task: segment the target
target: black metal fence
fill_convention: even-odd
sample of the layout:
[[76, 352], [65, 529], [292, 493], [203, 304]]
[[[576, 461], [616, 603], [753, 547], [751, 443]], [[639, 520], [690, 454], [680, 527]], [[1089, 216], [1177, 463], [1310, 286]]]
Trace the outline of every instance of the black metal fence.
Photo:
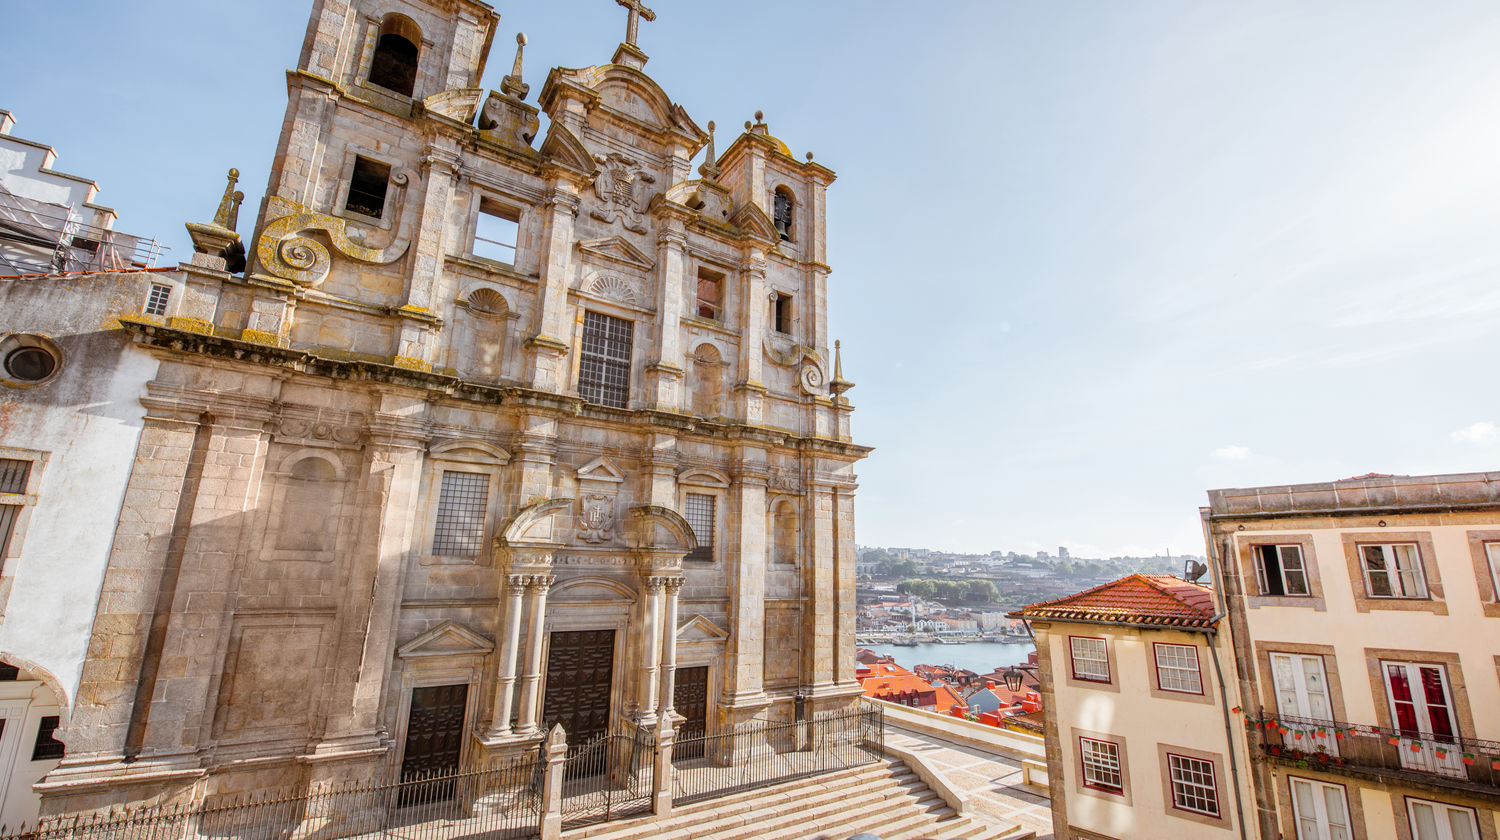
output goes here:
[[1302, 717], [1279, 715], [1251, 723], [1261, 728], [1262, 748], [1267, 755], [1295, 765], [1328, 769], [1343, 767], [1464, 787], [1500, 791], [1500, 742], [1456, 736], [1439, 736], [1418, 732]]
[[673, 747], [676, 804], [685, 804], [788, 780], [870, 764], [880, 760], [883, 745], [884, 711], [876, 707], [862, 706], [856, 710], [819, 716], [808, 720], [783, 723], [762, 723], [740, 727], [733, 731], [678, 739]]
[[161, 806], [44, 818], [35, 826], [11, 830], [0, 828], [0, 840], [284, 840], [291, 838], [401, 837], [405, 840], [424, 840], [479, 835], [497, 840], [538, 836], [540, 826], [542, 762], [533, 754], [486, 770], [433, 774], [404, 780], [328, 787], [307, 792], [281, 791], [249, 796], [216, 796], [194, 806]]
[[569, 828], [651, 812], [654, 788], [657, 750], [655, 741], [647, 732], [639, 730], [633, 733], [608, 733], [584, 744], [570, 745], [564, 762], [561, 807], [563, 828]]

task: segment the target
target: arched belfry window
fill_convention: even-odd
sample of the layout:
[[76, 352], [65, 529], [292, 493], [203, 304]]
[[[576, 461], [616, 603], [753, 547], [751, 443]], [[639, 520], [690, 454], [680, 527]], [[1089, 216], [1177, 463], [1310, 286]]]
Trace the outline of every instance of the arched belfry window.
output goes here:
[[394, 13], [386, 16], [382, 23], [380, 34], [372, 60], [369, 78], [369, 83], [405, 96], [411, 96], [414, 90], [417, 72], [421, 31], [414, 21], [402, 15]]
[[790, 190], [783, 186], [776, 189], [774, 196], [774, 206], [773, 221], [782, 241], [793, 241], [794, 210], [795, 204], [794, 198]]

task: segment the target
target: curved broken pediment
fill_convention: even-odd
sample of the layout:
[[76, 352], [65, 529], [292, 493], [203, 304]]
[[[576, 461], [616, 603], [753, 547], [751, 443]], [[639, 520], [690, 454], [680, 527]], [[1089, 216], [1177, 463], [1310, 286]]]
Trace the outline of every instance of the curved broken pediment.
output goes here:
[[681, 515], [669, 508], [656, 505], [641, 505], [630, 508], [628, 531], [632, 548], [688, 553], [698, 548], [698, 542], [691, 527]]
[[591, 177], [597, 174], [598, 170], [591, 153], [575, 135], [560, 123], [555, 121], [550, 123], [547, 135], [539, 151], [554, 162], [586, 174]]
[[773, 222], [760, 207], [751, 202], [746, 202], [735, 211], [730, 218], [730, 223], [738, 227], [751, 237], [773, 243], [778, 242], [780, 237]]
[[555, 498], [536, 502], [521, 509], [505, 524], [495, 543], [502, 547], [555, 544], [562, 529], [554, 522], [554, 516], [571, 510], [575, 500], [571, 498]]

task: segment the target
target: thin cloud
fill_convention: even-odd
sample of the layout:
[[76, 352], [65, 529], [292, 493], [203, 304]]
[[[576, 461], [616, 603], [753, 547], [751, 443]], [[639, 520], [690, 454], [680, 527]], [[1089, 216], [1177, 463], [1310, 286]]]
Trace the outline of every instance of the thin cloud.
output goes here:
[[1229, 445], [1213, 450], [1213, 457], [1219, 460], [1230, 461], [1243, 461], [1247, 460], [1251, 457], [1252, 453], [1249, 447], [1238, 445]]
[[1450, 436], [1453, 441], [1461, 443], [1483, 444], [1493, 442], [1500, 434], [1500, 428], [1488, 421], [1480, 421], [1458, 430], [1452, 432]]

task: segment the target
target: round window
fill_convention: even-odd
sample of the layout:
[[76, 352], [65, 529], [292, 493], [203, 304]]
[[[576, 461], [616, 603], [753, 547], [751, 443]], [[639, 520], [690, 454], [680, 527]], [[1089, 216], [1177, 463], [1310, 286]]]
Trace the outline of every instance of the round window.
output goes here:
[[4, 365], [7, 373], [15, 379], [28, 382], [41, 381], [51, 375], [56, 369], [56, 358], [42, 347], [23, 347], [11, 351], [5, 356]]

